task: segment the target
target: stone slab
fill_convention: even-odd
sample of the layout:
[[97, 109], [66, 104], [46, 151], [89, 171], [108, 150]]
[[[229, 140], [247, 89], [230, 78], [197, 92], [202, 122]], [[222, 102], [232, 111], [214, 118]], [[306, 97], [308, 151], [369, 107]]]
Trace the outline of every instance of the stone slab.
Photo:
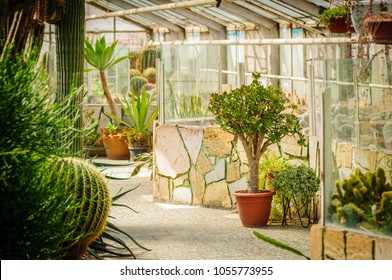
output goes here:
[[324, 241], [324, 253], [326, 258], [328, 259], [339, 260], [343, 260], [346, 258], [345, 255], [345, 239], [344, 241], [345, 232], [341, 230], [332, 228], [328, 226], [325, 230]]
[[192, 204], [192, 192], [190, 187], [178, 187], [173, 189], [173, 201], [182, 203], [187, 204]]
[[201, 149], [203, 139], [203, 135], [204, 131], [202, 127], [179, 127], [179, 131], [183, 140], [183, 141], [193, 164], [197, 163], [196, 162]]
[[229, 208], [233, 207], [232, 206], [232, 202], [230, 197], [229, 194], [227, 182], [225, 180], [221, 180], [223, 181], [215, 182], [207, 186], [206, 191], [204, 197], [203, 204], [208, 206], [209, 205], [216, 207]]
[[392, 239], [383, 237], [376, 237], [375, 240], [375, 259], [378, 260], [392, 260]]
[[311, 245], [311, 256], [310, 256], [312, 260], [320, 260], [324, 259], [323, 254], [323, 235], [324, 227], [320, 225], [316, 224], [313, 224], [310, 231]]
[[206, 127], [204, 134], [203, 144], [211, 153], [211, 155], [218, 156], [224, 156], [229, 155], [231, 154], [232, 146], [232, 142], [234, 139], [234, 135], [230, 133], [224, 131], [219, 127]]
[[207, 184], [210, 184], [208, 183], [219, 181], [225, 178], [225, 166], [226, 166], [224, 157], [223, 159], [222, 157], [221, 159], [219, 159], [213, 169], [205, 175], [205, 179]]
[[346, 259], [349, 260], [372, 260], [373, 258], [373, 239], [370, 237], [361, 234], [348, 232], [347, 234], [346, 232]]

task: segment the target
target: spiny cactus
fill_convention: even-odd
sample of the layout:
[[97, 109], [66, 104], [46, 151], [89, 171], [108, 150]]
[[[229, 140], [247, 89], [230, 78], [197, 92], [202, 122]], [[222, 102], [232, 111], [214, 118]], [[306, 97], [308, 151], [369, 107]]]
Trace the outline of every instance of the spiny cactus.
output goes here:
[[148, 68], [153, 67], [155, 68], [156, 64], [156, 59], [158, 56], [158, 52], [156, 49], [152, 48], [148, 48], [144, 50], [143, 51], [141, 61], [142, 71], [143, 71]]
[[156, 69], [152, 67], [148, 68], [143, 71], [143, 76], [148, 79], [149, 83], [151, 83], [155, 84], [156, 82]]
[[137, 69], [130, 69], [130, 79], [131, 79], [136, 76], [142, 76], [142, 73]]
[[336, 191], [332, 196], [331, 217], [334, 222], [348, 227], [363, 227], [375, 231], [385, 232], [391, 234], [392, 224], [392, 188], [391, 183], [387, 181], [386, 175], [384, 169], [379, 168], [374, 172], [369, 171], [364, 174], [358, 167], [348, 178], [336, 182]]
[[130, 85], [131, 93], [139, 95], [144, 84], [148, 83], [148, 82], [147, 78], [140, 76], [134, 76], [130, 81]]
[[49, 177], [47, 183], [52, 185], [55, 188], [62, 188], [66, 193], [70, 194], [72, 198], [69, 202], [69, 209], [64, 215], [65, 223], [71, 223], [75, 224], [73, 231], [69, 235], [66, 240], [75, 240], [74, 242], [66, 241], [61, 245], [67, 252], [65, 257], [71, 259], [79, 259], [85, 254], [90, 243], [100, 236], [105, 228], [111, 202], [111, 199], [106, 181], [103, 175], [92, 165], [83, 160], [76, 158], [52, 158], [49, 164]]

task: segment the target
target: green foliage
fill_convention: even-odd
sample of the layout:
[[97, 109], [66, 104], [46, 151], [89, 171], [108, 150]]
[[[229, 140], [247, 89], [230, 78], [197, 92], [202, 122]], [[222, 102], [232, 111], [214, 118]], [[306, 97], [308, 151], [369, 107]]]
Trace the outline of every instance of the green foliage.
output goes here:
[[148, 83], [148, 79], [142, 76], [134, 76], [130, 81], [130, 85], [131, 95], [134, 94], [140, 94], [142, 91], [142, 87], [146, 84]]
[[53, 103], [54, 94], [47, 85], [47, 78], [36, 66], [35, 54], [20, 56], [14, 56], [12, 50], [6, 49], [4, 58], [0, 62], [0, 122], [2, 126], [0, 133], [0, 202], [1, 206], [0, 221], [2, 227], [0, 255], [2, 259], [58, 259], [63, 257], [65, 253], [63, 248], [58, 245], [66, 241], [72, 243], [74, 238], [68, 235], [74, 224], [71, 220], [65, 225], [63, 215], [65, 210], [70, 211], [74, 207], [67, 204], [70, 198], [67, 193], [44, 183], [47, 179], [48, 174], [45, 165], [50, 155], [68, 156], [72, 155], [70, 151], [71, 143], [65, 140], [71, 138], [74, 130], [69, 128], [74, 126], [75, 121], [62, 113], [72, 108], [72, 100], [75, 94], [70, 95], [60, 103]]
[[320, 180], [316, 173], [314, 169], [309, 166], [304, 164], [298, 165], [290, 165], [278, 172], [274, 173], [274, 177], [271, 182], [275, 190], [286, 196], [290, 197], [303, 198], [313, 197], [315, 193], [319, 190], [320, 186]]
[[[287, 224], [287, 216], [291, 209], [291, 204], [294, 203], [294, 207], [298, 214], [301, 224], [305, 227], [309, 226], [313, 216], [315, 221], [317, 218], [317, 207], [318, 203], [315, 196], [320, 187], [320, 179], [313, 168], [305, 164], [298, 165], [289, 165], [285, 168], [273, 174], [273, 178], [271, 182], [272, 185], [279, 195], [281, 199], [283, 212], [282, 220], [282, 224]], [[307, 218], [307, 223], [304, 222], [303, 218]]]
[[349, 7], [346, 5], [342, 5], [334, 8], [325, 10], [319, 17], [320, 23], [324, 23], [325, 25], [329, 25], [333, 23], [335, 21], [340, 18], [346, 18], [350, 17], [349, 11]]
[[308, 260], [310, 260], [311, 259], [300, 251], [288, 245], [269, 237], [264, 235], [259, 232], [253, 231], [254, 235], [260, 239], [268, 243], [284, 250], [286, 250], [298, 255], [304, 257]]
[[131, 95], [131, 101], [125, 95], [123, 100], [119, 99], [120, 104], [124, 113], [124, 114], [130, 123], [120, 119], [113, 115], [114, 114], [107, 113], [108, 116], [127, 128], [122, 132], [127, 135], [128, 141], [131, 145], [141, 146], [146, 144], [145, 142], [151, 134], [149, 128], [152, 123], [156, 118], [158, 114], [158, 107], [156, 106], [149, 115], [149, 110], [154, 97], [154, 94], [148, 94], [145, 90], [139, 95]]
[[332, 196], [332, 203], [329, 210], [330, 218], [334, 223], [348, 227], [355, 228], [363, 228], [376, 233], [380, 233], [392, 235], [392, 188], [391, 183], [387, 181], [384, 169], [379, 168], [374, 172], [369, 171], [364, 174], [358, 167], [349, 177], [335, 183], [336, 191]]
[[85, 42], [85, 50], [84, 55], [86, 60], [90, 65], [99, 70], [104, 70], [108, 69], [123, 60], [129, 56], [123, 56], [116, 59], [118, 52], [116, 53], [115, 51], [118, 41], [116, 41], [109, 46], [106, 45], [106, 41], [105, 36], [101, 36], [103, 37], [97, 39], [95, 43], [95, 48], [86, 37]]
[[270, 150], [266, 152], [266, 153], [262, 155], [260, 164], [259, 165], [260, 190], [261, 189], [271, 189], [272, 187], [270, 183], [270, 182], [273, 178], [273, 174], [278, 172], [286, 168], [290, 165], [292, 165], [287, 160], [280, 156], [276, 155], [276, 153]]

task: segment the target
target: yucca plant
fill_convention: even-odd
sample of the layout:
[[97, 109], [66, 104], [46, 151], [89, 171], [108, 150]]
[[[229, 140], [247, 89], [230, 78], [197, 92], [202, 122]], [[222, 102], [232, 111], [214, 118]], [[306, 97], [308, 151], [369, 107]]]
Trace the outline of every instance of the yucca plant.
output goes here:
[[105, 35], [95, 41], [95, 47], [90, 43], [88, 39], [85, 39], [85, 48], [84, 53], [86, 61], [93, 67], [98, 70], [100, 74], [101, 82], [105, 97], [108, 103], [110, 110], [113, 115], [117, 117], [114, 102], [109, 90], [107, 82], [106, 74], [106, 70], [110, 68], [128, 57], [129, 56], [122, 56], [116, 59], [118, 51], [116, 53], [116, 48], [118, 41], [113, 42], [111, 45], [107, 45], [106, 42]]
[[125, 126], [126, 128], [123, 133], [127, 134], [128, 143], [131, 145], [135, 145], [139, 146], [144, 145], [147, 143], [148, 138], [151, 134], [149, 128], [152, 123], [156, 118], [158, 114], [158, 107], [155, 107], [149, 116], [149, 109], [152, 103], [155, 94], [149, 94], [144, 89], [140, 95], [131, 95], [130, 101], [125, 95], [123, 100], [118, 99], [125, 115], [129, 121], [129, 123], [120, 119], [116, 116], [107, 112], [108, 116], [121, 125]]

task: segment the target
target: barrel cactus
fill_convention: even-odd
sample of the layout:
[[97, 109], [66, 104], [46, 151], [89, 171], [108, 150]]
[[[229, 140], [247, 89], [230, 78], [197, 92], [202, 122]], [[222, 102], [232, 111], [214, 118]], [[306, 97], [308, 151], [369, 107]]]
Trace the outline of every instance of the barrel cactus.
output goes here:
[[83, 160], [76, 158], [55, 158], [50, 160], [48, 168], [49, 174], [47, 184], [55, 188], [63, 189], [69, 197], [69, 207], [64, 214], [65, 223], [70, 223], [74, 224], [73, 230], [69, 234], [61, 246], [66, 251], [65, 258], [70, 259], [80, 259], [87, 251], [89, 244], [101, 235], [105, 227], [111, 203], [111, 197], [110, 197], [107, 183], [103, 175], [92, 165]]
[[138, 94], [142, 93], [141, 92], [142, 87], [148, 82], [147, 78], [140, 76], [134, 76], [130, 81], [130, 85], [131, 93]]
[[137, 69], [130, 69], [130, 79], [131, 79], [136, 76], [142, 76], [142, 73]]
[[146, 69], [143, 72], [143, 76], [148, 79], [149, 83], [151, 83], [155, 84], [156, 82], [156, 69], [152, 67], [150, 67]]

